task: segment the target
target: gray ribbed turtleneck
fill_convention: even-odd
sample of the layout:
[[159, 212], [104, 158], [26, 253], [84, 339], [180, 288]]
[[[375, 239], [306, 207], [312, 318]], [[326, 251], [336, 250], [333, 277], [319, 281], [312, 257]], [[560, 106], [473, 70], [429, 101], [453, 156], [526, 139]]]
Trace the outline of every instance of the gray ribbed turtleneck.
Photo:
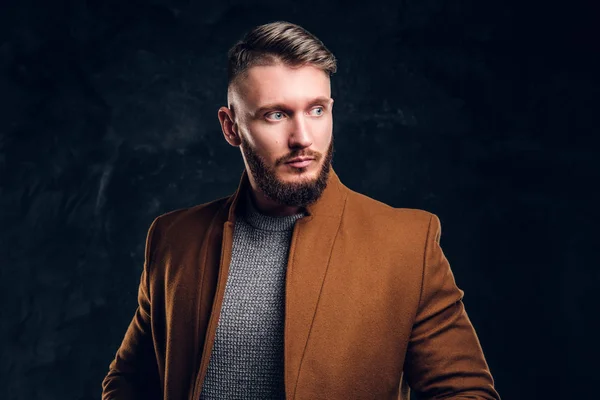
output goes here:
[[284, 399], [283, 340], [285, 296], [285, 278], [290, 242], [295, 222], [305, 216], [305, 212], [289, 216], [274, 217], [261, 214], [255, 207], [248, 191], [239, 199], [242, 203], [236, 219], [233, 238], [232, 256], [215, 340], [201, 394], [199, 399]]

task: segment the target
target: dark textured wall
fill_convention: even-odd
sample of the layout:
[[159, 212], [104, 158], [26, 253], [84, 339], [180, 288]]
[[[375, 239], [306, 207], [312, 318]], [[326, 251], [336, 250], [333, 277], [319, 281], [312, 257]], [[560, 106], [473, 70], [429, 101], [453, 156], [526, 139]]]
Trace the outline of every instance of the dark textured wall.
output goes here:
[[599, 70], [595, 14], [582, 3], [424, 0], [320, 2], [244, 1], [212, 2], [173, 0], [135, 1], [99, 0], [45, 1], [25, 0], [0, 3], [0, 246], [1, 318], [0, 399], [99, 399], [101, 382], [134, 312], [146, 231], [153, 218], [161, 213], [227, 196], [235, 190], [243, 165], [239, 151], [224, 142], [217, 119], [217, 107], [226, 104], [226, 51], [249, 27], [279, 19], [298, 23], [321, 38], [339, 59], [339, 72], [332, 80], [336, 145], [334, 166], [346, 186], [392, 205], [425, 209], [439, 215], [443, 227], [442, 242], [503, 399], [589, 398], [595, 376], [598, 269], [596, 220], [598, 169], [592, 157], [597, 154]]

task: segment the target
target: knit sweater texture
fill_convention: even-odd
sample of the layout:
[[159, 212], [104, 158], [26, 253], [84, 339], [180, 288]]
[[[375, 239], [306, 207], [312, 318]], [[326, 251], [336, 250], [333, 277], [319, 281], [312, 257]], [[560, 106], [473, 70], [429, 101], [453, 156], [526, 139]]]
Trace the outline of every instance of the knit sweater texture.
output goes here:
[[285, 278], [290, 242], [295, 222], [306, 215], [304, 211], [294, 215], [278, 217], [268, 216], [258, 212], [248, 191], [235, 221], [231, 261], [214, 343], [200, 397], [201, 400], [226, 399], [285, 399], [283, 361], [285, 294]]

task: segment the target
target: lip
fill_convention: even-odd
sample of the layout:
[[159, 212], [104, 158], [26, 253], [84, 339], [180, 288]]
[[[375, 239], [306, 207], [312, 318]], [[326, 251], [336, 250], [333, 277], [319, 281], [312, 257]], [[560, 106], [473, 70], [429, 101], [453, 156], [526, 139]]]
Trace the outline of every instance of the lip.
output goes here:
[[296, 158], [291, 161], [286, 163], [287, 164], [293, 167], [297, 168], [301, 168], [309, 165], [315, 159], [309, 158]]

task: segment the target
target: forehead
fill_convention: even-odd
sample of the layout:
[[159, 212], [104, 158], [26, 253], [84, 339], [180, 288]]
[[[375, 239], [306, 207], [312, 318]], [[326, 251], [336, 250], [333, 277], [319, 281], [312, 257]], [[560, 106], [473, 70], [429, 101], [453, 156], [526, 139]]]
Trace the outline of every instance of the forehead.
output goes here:
[[241, 84], [243, 101], [249, 108], [258, 107], [267, 103], [283, 103], [292, 105], [299, 101], [322, 96], [331, 97], [330, 79], [325, 71], [310, 65], [292, 68], [281, 64], [271, 66], [254, 66], [247, 71], [247, 75]]

